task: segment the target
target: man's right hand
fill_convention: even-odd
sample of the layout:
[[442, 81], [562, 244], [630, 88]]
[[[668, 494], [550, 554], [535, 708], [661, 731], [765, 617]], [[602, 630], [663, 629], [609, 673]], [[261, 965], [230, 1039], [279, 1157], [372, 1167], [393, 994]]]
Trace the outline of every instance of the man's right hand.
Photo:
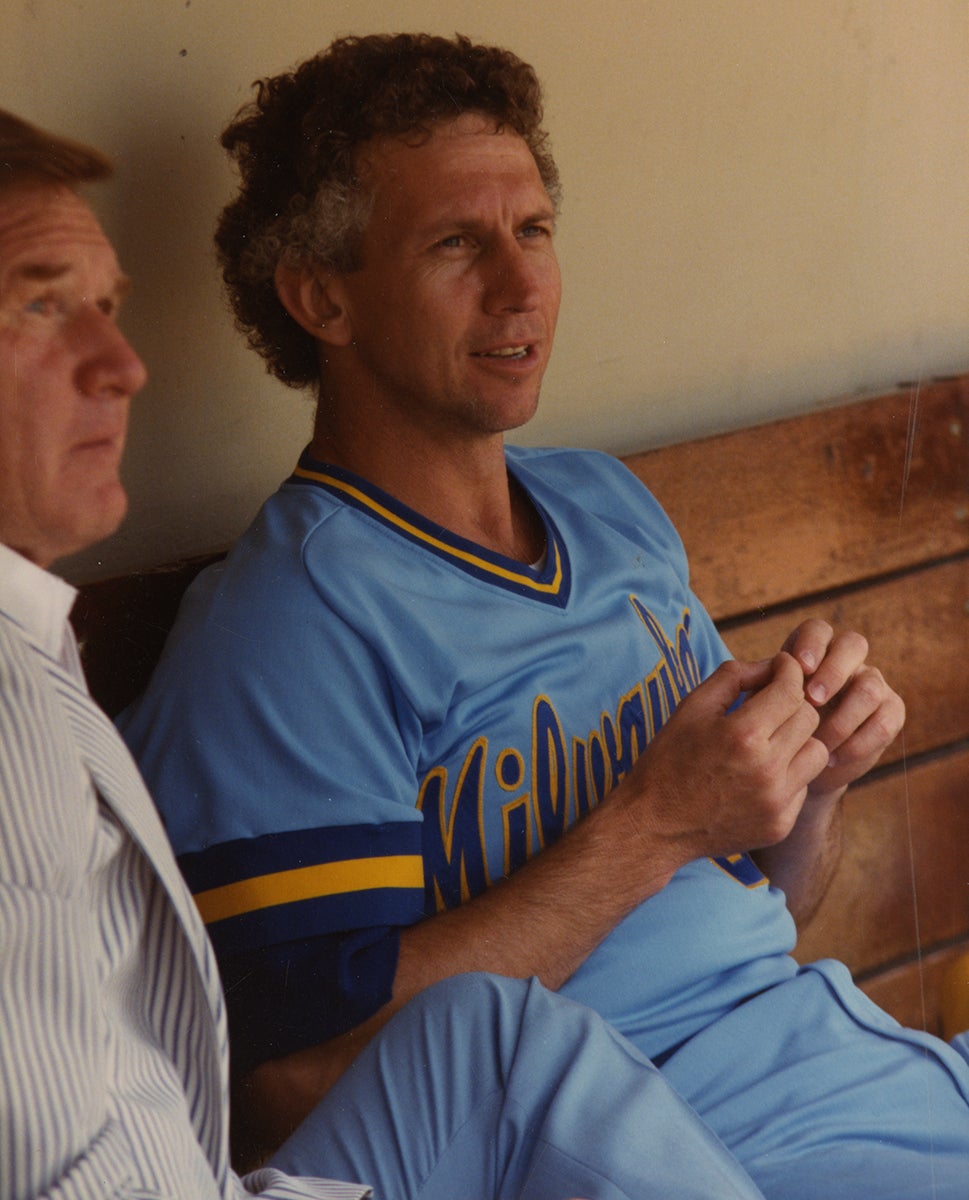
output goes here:
[[[759, 663], [726, 662], [683, 701], [647, 747], [627, 777], [615, 789], [608, 802], [623, 805], [635, 835], [641, 837], [651, 858], [668, 848], [670, 874], [694, 858], [735, 853], [780, 842], [791, 831], [806, 795], [808, 785], [828, 764], [828, 750], [813, 735], [819, 724], [818, 711], [805, 699], [803, 670], [792, 656], [782, 651], [772, 660]], [[744, 704], [734, 707], [744, 692], [749, 694]]]

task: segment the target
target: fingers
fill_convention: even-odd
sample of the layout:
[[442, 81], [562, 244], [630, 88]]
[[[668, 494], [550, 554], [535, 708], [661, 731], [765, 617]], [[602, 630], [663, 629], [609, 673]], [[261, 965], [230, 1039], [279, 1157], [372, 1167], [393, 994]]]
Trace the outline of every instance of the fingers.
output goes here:
[[905, 709], [902, 699], [890, 687], [876, 668], [866, 667], [855, 674], [847, 688], [822, 710], [817, 736], [829, 749], [831, 757], [828, 767], [810, 786], [813, 795], [842, 789], [855, 781], [870, 770], [898, 735], [904, 723]]
[[800, 713], [803, 718], [810, 719], [811, 708], [805, 704], [804, 675], [799, 663], [789, 654], [782, 651], [773, 659], [761, 664], [734, 664], [741, 670], [749, 673], [743, 678], [753, 678], [756, 670], [757, 675], [762, 681], [758, 687], [744, 686], [749, 697], [741, 710], [769, 726], [771, 735], [794, 715]]
[[773, 671], [771, 659], [753, 663], [736, 660], [727, 660], [691, 693], [693, 698], [701, 700], [713, 710], [719, 710], [721, 714], [728, 711], [742, 695], [758, 692], [771, 681]]
[[763, 814], [765, 819], [760, 845], [785, 836], [803, 801], [809, 785], [828, 764], [829, 754], [827, 747], [815, 737], [820, 718], [819, 711], [805, 699], [803, 671], [792, 656], [783, 652], [766, 664], [770, 677], [728, 720], [733, 723], [733, 737], [729, 744], [738, 767], [738, 773], [764, 802]]
[[799, 625], [784, 643], [785, 650], [800, 664], [805, 676], [805, 696], [820, 712], [820, 720], [815, 736], [828, 750], [830, 757], [827, 766], [810, 785], [812, 795], [840, 790], [859, 778], [874, 765], [902, 728], [905, 714], [903, 701], [889, 686], [880, 672], [867, 663], [868, 642], [861, 634], [851, 631], [836, 634], [827, 622], [812, 618]]
[[828, 623], [816, 618], [811, 618], [800, 625], [786, 640], [784, 648], [800, 665], [806, 678], [805, 693], [812, 703], [822, 706], [839, 693], [866, 661], [869, 648], [867, 640], [856, 631], [847, 631], [836, 634]]
[[[693, 698], [701, 699], [706, 705], [723, 713], [731, 709], [741, 696], [759, 697], [757, 709], [776, 708], [778, 723], [785, 718], [785, 710], [793, 711], [804, 700], [804, 675], [798, 663], [788, 653], [782, 652], [773, 658], [754, 663], [728, 659], [691, 693]], [[748, 697], [745, 709], [755, 701]]]
[[901, 700], [888, 685], [878, 668], [865, 665], [856, 671], [842, 690], [822, 709], [818, 735], [832, 752], [864, 729], [867, 737], [880, 740], [884, 737], [894, 738], [901, 727], [904, 710]]
[[[771, 684], [756, 698], [764, 707], [763, 717], [766, 721], [777, 768], [783, 772], [783, 789], [802, 798], [809, 785], [827, 767], [830, 755], [828, 747], [818, 738], [817, 733], [821, 718], [818, 709], [806, 701], [804, 694], [804, 678], [799, 665], [791, 656], [781, 653], [773, 662], [774, 675]], [[745, 707], [755, 712], [756, 706], [752, 699]]]
[[823, 660], [834, 634], [832, 627], [826, 622], [818, 618], [808, 618], [789, 634], [782, 647], [782, 651], [789, 653], [797, 660], [806, 674], [812, 674]]

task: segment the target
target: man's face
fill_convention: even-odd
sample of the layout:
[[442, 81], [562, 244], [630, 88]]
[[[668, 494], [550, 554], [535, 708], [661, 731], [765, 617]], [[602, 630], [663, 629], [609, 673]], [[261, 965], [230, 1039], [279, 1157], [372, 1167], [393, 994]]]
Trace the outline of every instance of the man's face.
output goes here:
[[69, 189], [54, 185], [25, 185], [0, 192], [0, 541], [42, 566], [104, 538], [115, 530], [125, 514], [127, 502], [119, 477], [130, 399], [145, 381], [145, 369], [116, 326], [118, 307], [126, 286], [113, 250], [89, 208]]
[[554, 210], [527, 145], [515, 132], [495, 132], [494, 124], [478, 114], [469, 114], [436, 127], [427, 141], [383, 138], [364, 150], [360, 168], [375, 190], [374, 208], [363, 238], [362, 269], [338, 278], [337, 289], [348, 317], [359, 386], [368, 388], [384, 411], [435, 437], [500, 432], [524, 424], [536, 411], [541, 380], [551, 352], [561, 292], [560, 274], [553, 245]]

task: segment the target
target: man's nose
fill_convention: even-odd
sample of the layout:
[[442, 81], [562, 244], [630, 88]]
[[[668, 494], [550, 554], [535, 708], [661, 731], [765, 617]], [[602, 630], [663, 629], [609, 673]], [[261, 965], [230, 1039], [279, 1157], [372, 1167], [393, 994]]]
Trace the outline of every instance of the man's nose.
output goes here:
[[504, 244], [494, 252], [487, 292], [487, 306], [494, 311], [530, 311], [539, 306], [543, 292], [543, 283], [546, 273], [536, 251], [527, 249], [515, 238], [510, 244]]
[[143, 387], [147, 379], [147, 369], [112, 318], [100, 312], [93, 312], [85, 322], [81, 360], [77, 372], [77, 383], [82, 393], [94, 397], [107, 393], [131, 396]]

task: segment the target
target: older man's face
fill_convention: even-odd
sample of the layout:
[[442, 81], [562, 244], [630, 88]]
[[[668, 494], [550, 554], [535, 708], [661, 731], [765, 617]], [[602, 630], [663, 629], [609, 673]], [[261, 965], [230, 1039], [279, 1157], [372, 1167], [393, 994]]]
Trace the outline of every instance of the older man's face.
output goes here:
[[128, 506], [119, 475], [131, 396], [145, 383], [145, 369], [116, 326], [119, 303], [128, 283], [120, 271], [114, 251], [87, 205], [68, 188], [38, 183], [0, 191], [0, 541], [42, 566], [100, 540], [116, 530]]

